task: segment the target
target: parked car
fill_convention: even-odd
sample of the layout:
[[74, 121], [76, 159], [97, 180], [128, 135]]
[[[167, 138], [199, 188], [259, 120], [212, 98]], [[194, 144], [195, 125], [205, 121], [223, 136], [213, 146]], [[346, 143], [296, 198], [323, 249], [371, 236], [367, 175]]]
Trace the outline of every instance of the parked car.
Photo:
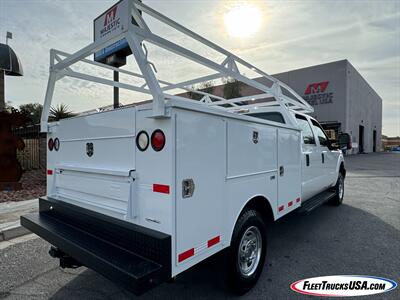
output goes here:
[[393, 147], [391, 150], [391, 152], [400, 152], [400, 146], [396, 147]]

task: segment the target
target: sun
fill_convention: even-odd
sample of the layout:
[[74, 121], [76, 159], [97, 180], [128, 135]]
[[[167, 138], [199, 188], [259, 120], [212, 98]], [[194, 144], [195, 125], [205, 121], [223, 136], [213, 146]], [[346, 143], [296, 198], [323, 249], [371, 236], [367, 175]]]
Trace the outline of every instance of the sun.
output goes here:
[[262, 14], [260, 10], [256, 6], [249, 4], [242, 4], [233, 8], [224, 15], [224, 21], [226, 29], [229, 35], [233, 37], [247, 37], [252, 35], [256, 33], [259, 29], [261, 25], [262, 21]]

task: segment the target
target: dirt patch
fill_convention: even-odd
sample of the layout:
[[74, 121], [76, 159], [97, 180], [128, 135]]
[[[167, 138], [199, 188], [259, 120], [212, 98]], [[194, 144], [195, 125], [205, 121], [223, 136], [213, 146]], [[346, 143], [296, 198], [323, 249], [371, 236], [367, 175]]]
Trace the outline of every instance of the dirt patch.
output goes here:
[[21, 181], [22, 185], [22, 189], [18, 191], [0, 191], [0, 202], [17, 201], [29, 200], [32, 199], [37, 198], [46, 194], [46, 177], [45, 170], [39, 170], [34, 170], [26, 171], [23, 175]]

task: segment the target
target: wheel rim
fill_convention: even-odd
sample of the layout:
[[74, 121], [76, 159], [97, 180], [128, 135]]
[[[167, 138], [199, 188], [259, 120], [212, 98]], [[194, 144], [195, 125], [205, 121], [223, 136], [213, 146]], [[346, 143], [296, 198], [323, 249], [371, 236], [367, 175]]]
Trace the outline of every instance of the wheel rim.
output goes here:
[[344, 195], [344, 181], [342, 176], [340, 176], [339, 179], [338, 194], [340, 200], [342, 200], [342, 199]]
[[261, 234], [258, 228], [254, 226], [250, 226], [244, 233], [240, 242], [239, 248], [238, 259], [239, 269], [242, 275], [246, 277], [252, 276], [256, 270], [258, 266], [261, 256], [262, 245], [262, 241]]

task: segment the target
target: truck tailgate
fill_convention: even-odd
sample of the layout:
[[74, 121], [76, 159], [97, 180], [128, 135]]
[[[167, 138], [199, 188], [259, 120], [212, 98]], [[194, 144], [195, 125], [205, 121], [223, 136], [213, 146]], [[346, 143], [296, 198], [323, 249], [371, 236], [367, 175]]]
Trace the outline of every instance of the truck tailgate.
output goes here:
[[75, 117], [70, 119], [61, 120], [59, 126], [53, 126], [49, 138], [58, 138], [60, 142], [59, 150], [48, 151], [48, 162], [53, 176], [48, 176], [48, 194], [58, 199], [122, 219], [129, 218], [132, 211], [128, 205], [132, 199], [134, 179], [131, 172], [136, 168], [135, 159], [135, 125], [136, 109], [128, 108]]

